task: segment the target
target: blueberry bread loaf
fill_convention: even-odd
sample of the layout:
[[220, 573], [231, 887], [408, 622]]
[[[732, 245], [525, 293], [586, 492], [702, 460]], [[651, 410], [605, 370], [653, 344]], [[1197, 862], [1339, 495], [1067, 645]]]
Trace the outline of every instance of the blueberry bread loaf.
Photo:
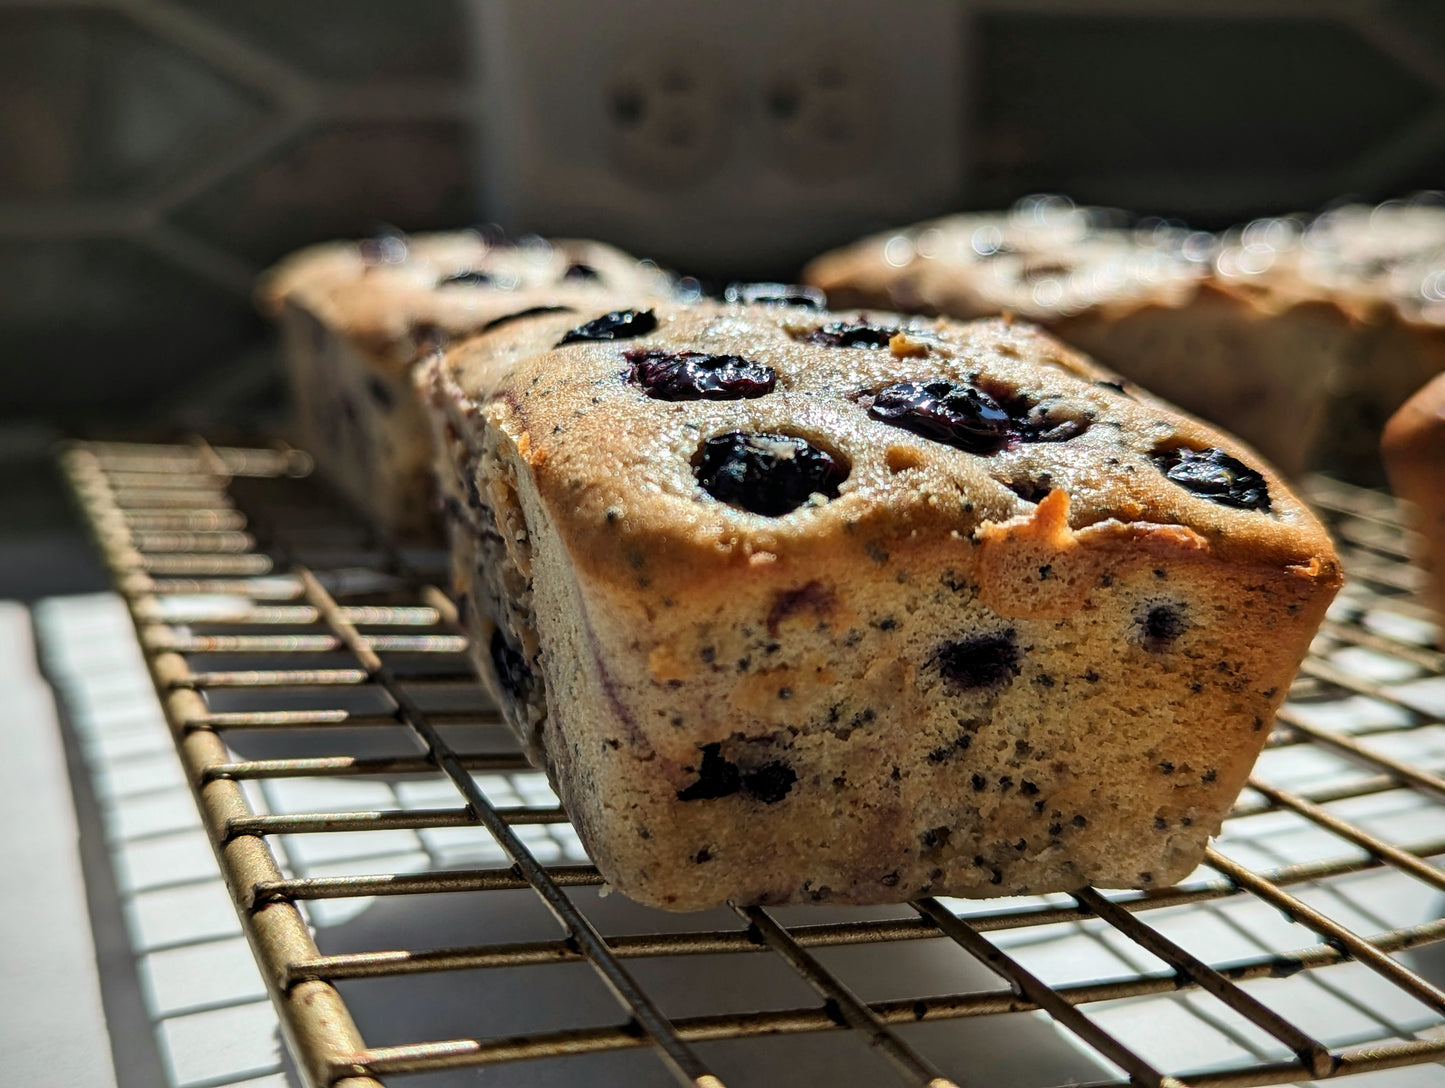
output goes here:
[[1421, 389], [1396, 412], [1385, 428], [1381, 448], [1384, 463], [1394, 494], [1410, 504], [1411, 522], [1415, 530], [1418, 557], [1428, 576], [1427, 599], [1436, 612], [1440, 628], [1439, 644], [1445, 650], [1445, 373], [1441, 373]]
[[517, 312], [547, 306], [591, 305], [615, 288], [635, 297], [667, 287], [658, 270], [599, 243], [572, 241], [495, 244], [473, 231], [410, 237], [397, 235], [317, 246], [294, 255], [267, 274], [258, 290], [261, 307], [281, 321], [285, 356], [302, 445], [316, 458], [319, 469], [392, 538], [408, 542], [440, 542], [426, 421], [409, 382], [409, 369], [426, 351], [455, 336], [476, 331]]
[[1186, 876], [1240, 788], [1340, 577], [1329, 539], [1307, 509], [1249, 452], [1023, 324], [827, 313], [802, 306], [701, 304], [529, 317], [463, 342], [416, 371], [437, 425], [441, 471], [469, 517], [459, 562], [474, 569], [466, 605], [478, 663], [512, 723], [541, 757], [603, 876], [633, 899], [672, 910], [698, 909], [726, 899], [747, 903], [900, 901], [923, 893], [981, 896], [1101, 886], [1156, 887]]
[[1319, 217], [1258, 220], [1220, 238], [1147, 221], [1128, 229], [1100, 210], [1076, 208], [1060, 197], [1035, 197], [1005, 214], [956, 216], [868, 239], [816, 259], [804, 274], [837, 304], [872, 305], [968, 318], [1006, 311], [1027, 318], [1188, 411], [1228, 426], [1288, 475], [1324, 465], [1367, 476], [1383, 421], [1423, 379], [1445, 367], [1438, 325], [1445, 300], [1445, 210], [1422, 203], [1342, 208]]
[[1393, 201], [1373, 207], [1351, 204], [1312, 218], [1260, 220], [1226, 236], [1218, 262], [1219, 273], [1232, 275], [1277, 308], [1298, 304], [1330, 309], [1347, 330], [1340, 349], [1342, 358], [1331, 382], [1324, 425], [1326, 441], [1320, 444], [1311, 462], [1352, 477], [1371, 480], [1377, 478], [1379, 442], [1385, 422], [1418, 388], [1445, 369], [1445, 207], [1427, 195], [1407, 201]]

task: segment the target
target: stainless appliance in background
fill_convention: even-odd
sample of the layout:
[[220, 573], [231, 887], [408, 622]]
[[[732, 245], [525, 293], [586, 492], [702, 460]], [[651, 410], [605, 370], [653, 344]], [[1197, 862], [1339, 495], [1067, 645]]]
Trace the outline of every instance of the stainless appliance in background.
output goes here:
[[476, 50], [480, 63], [483, 206], [510, 228], [564, 236], [600, 236], [679, 267], [729, 275], [788, 274], [826, 243], [949, 208], [962, 189], [966, 151], [964, 69], [966, 23], [955, 0], [918, 0], [903, 7], [885, 0], [757, 0], [681, 5], [664, 0], [599, 5], [583, 0], [480, 0], [473, 4]]
[[97, 0], [83, 5], [36, 2], [0, 5], [0, 418], [251, 420], [266, 406], [269, 336], [248, 300], [252, 276], [285, 252], [318, 239], [369, 233], [384, 224], [419, 231], [499, 218], [509, 228], [595, 233], [702, 275], [784, 275], [805, 255], [875, 226], [958, 207], [1003, 207], [1023, 193], [1045, 190], [1218, 227], [1256, 214], [1314, 207], [1347, 193], [1371, 200], [1438, 185], [1445, 174], [1445, 10], [1429, 0], [1345, 0], [1322, 7], [1275, 0], [958, 0], [661, 4], [652, 0], [599, 4], [573, 0], [320, 0], [302, 5], [275, 0]]

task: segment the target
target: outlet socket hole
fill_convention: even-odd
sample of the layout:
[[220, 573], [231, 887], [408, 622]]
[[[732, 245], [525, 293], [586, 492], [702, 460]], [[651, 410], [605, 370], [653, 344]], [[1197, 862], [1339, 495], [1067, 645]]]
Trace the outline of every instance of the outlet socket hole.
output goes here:
[[799, 95], [796, 88], [788, 85], [777, 85], [769, 92], [766, 102], [769, 113], [776, 118], [783, 121], [791, 120], [797, 116], [799, 109]]
[[613, 119], [620, 126], [626, 128], [637, 128], [641, 123], [645, 113], [645, 102], [639, 91], [631, 87], [622, 87], [613, 90], [610, 103]]

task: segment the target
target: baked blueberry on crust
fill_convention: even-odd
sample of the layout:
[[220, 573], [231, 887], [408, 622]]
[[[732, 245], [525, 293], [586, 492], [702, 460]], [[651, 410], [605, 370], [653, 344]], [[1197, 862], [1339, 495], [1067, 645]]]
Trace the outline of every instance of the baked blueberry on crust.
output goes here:
[[583, 241], [511, 243], [473, 231], [413, 236], [391, 231], [365, 241], [328, 243], [299, 252], [266, 274], [257, 292], [260, 306], [279, 320], [299, 440], [323, 474], [388, 537], [405, 544], [441, 545], [445, 535], [432, 471], [427, 421], [410, 376], [418, 361], [458, 338], [561, 309], [591, 315], [622, 307], [672, 290], [656, 269], [607, 246]]

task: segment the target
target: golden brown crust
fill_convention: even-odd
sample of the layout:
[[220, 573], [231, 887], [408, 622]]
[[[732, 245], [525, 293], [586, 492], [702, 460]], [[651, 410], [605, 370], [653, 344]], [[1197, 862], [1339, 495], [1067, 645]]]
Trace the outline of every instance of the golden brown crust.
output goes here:
[[[465, 573], [478, 662], [512, 721], [541, 749], [575, 824], [605, 876], [628, 895], [674, 910], [719, 902], [893, 901], [924, 893], [979, 895], [1062, 889], [1088, 883], [1151, 887], [1186, 876], [1239, 789], [1341, 576], [1327, 535], [1305, 508], [1251, 452], [1140, 391], [1120, 392], [1111, 374], [1025, 324], [915, 319], [878, 349], [823, 346], [811, 337], [820, 326], [859, 317], [794, 309], [653, 303], [657, 330], [632, 340], [558, 344], [578, 320], [549, 314], [462, 343], [418, 376], [450, 441], [441, 455], [477, 496], [458, 537]], [[706, 438], [734, 430], [799, 435], [844, 460], [850, 471], [836, 498], [769, 518], [712, 498], [694, 478], [694, 458]], [[913, 379], [962, 381], [1082, 424], [1066, 440], [1017, 442], [989, 455], [971, 454], [869, 417], [867, 399], [887, 384]], [[654, 401], [631, 380], [631, 351], [735, 353], [775, 370], [777, 389], [755, 400]], [[1221, 506], [1165, 478], [1156, 450], [1217, 449], [1261, 470], [1270, 512]]]
[[406, 542], [440, 542], [425, 418], [407, 375], [419, 357], [453, 337], [474, 333], [492, 323], [538, 307], [586, 309], [622, 290], [629, 299], [651, 290], [667, 290], [667, 279], [655, 268], [599, 243], [569, 240], [494, 245], [472, 230], [415, 236], [388, 235], [360, 242], [337, 242], [311, 247], [283, 261], [263, 277], [257, 291], [258, 306], [281, 322], [299, 441], [316, 457], [318, 468], [389, 535]]
[[[558, 526], [582, 561], [628, 548], [645, 555], [648, 578], [686, 580], [721, 563], [756, 563], [758, 554], [803, 557], [839, 548], [862, 551], [873, 535], [969, 536], [987, 521], [1004, 521], [1031, 508], [1007, 484], [1042, 480], [1069, 492], [1074, 529], [1107, 520], [1189, 526], [1226, 562], [1287, 566], [1330, 552], [1328, 539], [1313, 517], [1251, 450], [1154, 400], [1137, 400], [1100, 384], [1114, 377], [1030, 326], [994, 320], [964, 325], [940, 319], [914, 321], [912, 327], [931, 344], [928, 358], [898, 360], [890, 352], [820, 347], [800, 339], [831, 319], [801, 311], [658, 305], [658, 332], [624, 344], [604, 342], [548, 349], [576, 320], [566, 315], [547, 316], [461, 345], [448, 356], [447, 369], [487, 411], [491, 424], [528, 441], [524, 456], [544, 495], [557, 503]], [[1039, 401], [1047, 401], [1093, 420], [1083, 435], [1066, 443], [1028, 443], [990, 457], [974, 456], [870, 418], [858, 398], [894, 381], [981, 377]], [[703, 496], [692, 474], [693, 457], [702, 439], [733, 429], [790, 433], [817, 439], [852, 463], [838, 500], [777, 519], [753, 514]], [[671, 403], [642, 397], [620, 375], [629, 367], [622, 351], [684, 342], [762, 362], [778, 372], [778, 392], [756, 401]], [[1213, 503], [1166, 480], [1150, 456], [1154, 450], [1179, 447], [1223, 449], [1262, 471], [1274, 504], [1269, 517]], [[909, 450], [912, 467], [900, 472], [889, 466], [889, 451]]]
[[[366, 242], [334, 242], [312, 247], [287, 258], [263, 277], [257, 291], [258, 303], [266, 313], [279, 314], [287, 304], [305, 309], [340, 336], [369, 353], [381, 368], [404, 368], [414, 362], [418, 349], [439, 334], [445, 338], [475, 332], [490, 321], [535, 305], [565, 305], [601, 291], [640, 296], [667, 291], [667, 278], [656, 268], [603, 243], [565, 239], [517, 244], [493, 244], [474, 231], [387, 237]], [[450, 284], [445, 280], [466, 273], [478, 274], [482, 282]], [[579, 267], [592, 270], [584, 279], [568, 272]]]
[[1319, 216], [1258, 220], [1217, 237], [1167, 228], [1118, 229], [1093, 209], [1078, 209], [1057, 198], [1032, 198], [1008, 213], [949, 217], [866, 239], [818, 258], [804, 271], [807, 281], [825, 289], [835, 304], [870, 305], [966, 318], [1008, 311], [1028, 318], [1175, 403], [1240, 435], [1289, 476], [1323, 465], [1351, 474], [1370, 473], [1382, 423], [1419, 384], [1445, 368], [1445, 207], [1421, 200], [1339, 208]]

